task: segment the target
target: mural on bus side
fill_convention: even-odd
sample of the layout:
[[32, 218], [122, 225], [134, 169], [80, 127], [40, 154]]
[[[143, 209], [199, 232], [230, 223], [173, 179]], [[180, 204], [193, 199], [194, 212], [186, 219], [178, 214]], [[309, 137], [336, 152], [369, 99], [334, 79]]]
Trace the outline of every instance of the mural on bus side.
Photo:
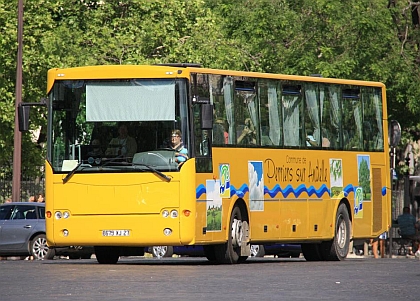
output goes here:
[[357, 155], [358, 177], [358, 186], [354, 188], [354, 218], [363, 218], [363, 202], [367, 201], [371, 201], [371, 174], [370, 155]]
[[207, 231], [221, 231], [222, 217], [222, 198], [220, 193], [221, 189], [220, 180], [211, 179], [206, 181], [206, 193], [207, 215], [207, 226], [206, 224]]
[[358, 175], [358, 186], [362, 188], [363, 192], [363, 200], [366, 201], [371, 201], [371, 173], [370, 156], [368, 155], [357, 155]]
[[223, 163], [219, 165], [219, 169], [220, 189], [220, 196], [223, 198], [230, 198], [231, 194], [230, 193], [230, 165], [228, 164]]
[[[249, 191], [250, 211], [264, 211], [264, 196], [267, 195], [272, 198], [277, 197], [280, 193], [284, 198], [292, 194], [296, 197], [301, 197], [302, 193], [306, 193], [310, 197], [316, 197], [321, 198], [325, 193], [335, 200], [344, 197], [350, 197], [353, 192], [354, 204], [354, 214], [356, 218], [363, 218], [363, 202], [371, 201], [371, 167], [369, 155], [357, 155], [358, 183], [349, 183], [344, 188], [343, 167], [342, 159], [336, 158], [331, 158], [327, 160], [319, 159], [308, 159], [304, 157], [298, 157], [286, 156], [285, 165], [282, 161], [279, 165], [275, 160], [268, 158], [263, 161], [248, 161], [248, 183], [244, 183], [239, 187], [235, 187], [231, 182], [230, 165], [225, 163], [219, 165], [219, 179], [207, 180], [205, 188], [201, 183], [196, 190], [197, 200], [201, 195], [206, 194], [207, 206], [207, 226], [209, 231], [220, 231], [221, 227], [222, 203], [222, 198], [229, 198], [235, 195], [240, 198], [244, 198]], [[300, 183], [297, 187], [290, 184], [279, 185], [279, 182], [293, 182]], [[382, 196], [386, 195], [386, 187], [382, 187]], [[271, 180], [275, 184], [269, 187]], [[312, 182], [317, 185], [307, 185]]]
[[344, 197], [343, 184], [343, 170], [342, 159], [331, 159], [329, 160], [330, 168], [330, 194], [331, 198], [336, 199], [340, 199]]
[[248, 161], [248, 175], [249, 189], [250, 211], [264, 211], [264, 188], [263, 165], [263, 161]]

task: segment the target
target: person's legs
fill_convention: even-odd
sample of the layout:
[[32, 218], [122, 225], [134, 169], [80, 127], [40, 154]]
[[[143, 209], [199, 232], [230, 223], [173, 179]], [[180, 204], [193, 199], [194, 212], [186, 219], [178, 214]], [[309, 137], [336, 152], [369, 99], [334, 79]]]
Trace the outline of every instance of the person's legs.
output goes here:
[[420, 236], [418, 233], [415, 238], [415, 240], [413, 240], [413, 247], [415, 251], [414, 252], [416, 257], [420, 257]]
[[402, 239], [405, 239], [410, 240], [411, 243], [409, 244], [407, 252], [407, 255], [413, 256], [417, 249], [417, 247], [416, 240], [414, 236], [402, 236]]
[[371, 239], [372, 250], [374, 257], [375, 258], [379, 258], [378, 253], [378, 240], [377, 238], [375, 239]]
[[385, 258], [385, 241], [384, 239], [380, 239], [379, 242], [379, 246], [380, 250], [381, 258]]

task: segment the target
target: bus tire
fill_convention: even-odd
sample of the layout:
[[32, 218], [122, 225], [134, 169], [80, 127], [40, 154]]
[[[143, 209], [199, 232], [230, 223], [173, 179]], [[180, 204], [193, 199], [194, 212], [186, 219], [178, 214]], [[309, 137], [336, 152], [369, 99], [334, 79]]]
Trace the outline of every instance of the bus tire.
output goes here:
[[350, 228], [350, 220], [348, 211], [344, 203], [339, 205], [336, 216], [335, 229], [335, 234], [333, 240], [329, 241], [322, 242], [321, 246], [321, 250], [322, 256], [324, 260], [333, 261], [340, 261], [345, 259], [349, 251], [351, 229]]
[[320, 248], [320, 244], [318, 243], [302, 243], [301, 246], [302, 253], [306, 261], [319, 261], [323, 259], [321, 255]]
[[159, 258], [168, 257], [172, 257], [173, 253], [173, 247], [171, 246], [153, 246], [152, 249], [152, 256], [155, 257]]
[[265, 256], [265, 252], [264, 245], [251, 245], [251, 256], [254, 257], [263, 257]]
[[119, 256], [119, 248], [117, 247], [96, 246], [95, 246], [94, 248], [97, 261], [101, 264], [115, 264], [118, 262]]
[[234, 206], [231, 214], [230, 221], [229, 226], [230, 224], [230, 230], [227, 243], [216, 245], [214, 245], [216, 261], [221, 264], [234, 264], [244, 262], [247, 258], [241, 258], [241, 249], [233, 239], [238, 239], [237, 234], [241, 235], [242, 214], [239, 206]]

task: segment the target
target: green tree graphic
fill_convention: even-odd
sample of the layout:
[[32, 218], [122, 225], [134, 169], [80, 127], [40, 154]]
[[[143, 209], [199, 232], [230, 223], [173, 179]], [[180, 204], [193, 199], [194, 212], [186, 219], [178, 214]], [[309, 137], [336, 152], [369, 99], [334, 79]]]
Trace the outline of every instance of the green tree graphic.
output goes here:
[[359, 166], [359, 186], [361, 186], [363, 190], [364, 198], [365, 199], [370, 199], [370, 195], [371, 191], [370, 184], [371, 180], [370, 179], [370, 172], [369, 167], [367, 162], [368, 161], [363, 158], [362, 159]]

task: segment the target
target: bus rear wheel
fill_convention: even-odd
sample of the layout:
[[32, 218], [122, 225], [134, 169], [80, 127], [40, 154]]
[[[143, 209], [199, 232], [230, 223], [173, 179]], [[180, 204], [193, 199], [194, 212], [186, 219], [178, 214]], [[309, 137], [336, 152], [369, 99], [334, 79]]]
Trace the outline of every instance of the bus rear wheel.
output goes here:
[[334, 239], [330, 241], [322, 242], [321, 246], [321, 250], [322, 256], [324, 260], [333, 261], [340, 261], [345, 259], [349, 251], [350, 239], [350, 232], [351, 234], [350, 225], [350, 220], [348, 211], [345, 204], [340, 204], [338, 208], [336, 216], [335, 231]]
[[96, 258], [99, 264], [115, 264], [118, 262], [119, 256], [119, 248], [117, 247], [94, 246], [95, 254]]
[[235, 206], [232, 211], [230, 219], [230, 231], [228, 239], [226, 243], [214, 246], [215, 255], [217, 263], [226, 264], [234, 264], [244, 262], [247, 258], [247, 256], [241, 256], [241, 248], [242, 238], [243, 240], [245, 235], [244, 233], [245, 229], [243, 227], [242, 214], [239, 206]]

